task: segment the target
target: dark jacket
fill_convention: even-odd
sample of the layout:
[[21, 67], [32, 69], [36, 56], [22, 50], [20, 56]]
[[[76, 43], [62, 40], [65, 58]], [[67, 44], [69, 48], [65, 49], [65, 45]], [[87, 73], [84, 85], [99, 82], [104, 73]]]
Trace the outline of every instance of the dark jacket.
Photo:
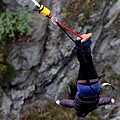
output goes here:
[[101, 98], [98, 96], [91, 97], [87, 98], [82, 98], [84, 97], [79, 96], [79, 94], [77, 93], [74, 100], [65, 99], [61, 100], [60, 101], [60, 105], [64, 106], [65, 107], [74, 108], [76, 111], [77, 116], [80, 117], [84, 117], [90, 112], [94, 110], [99, 106], [109, 104], [111, 100], [112, 99], [107, 97]]

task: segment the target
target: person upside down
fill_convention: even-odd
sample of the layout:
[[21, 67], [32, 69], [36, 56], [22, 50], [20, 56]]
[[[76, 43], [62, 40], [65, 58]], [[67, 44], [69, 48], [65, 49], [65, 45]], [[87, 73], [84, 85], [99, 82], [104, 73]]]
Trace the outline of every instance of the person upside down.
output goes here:
[[75, 96], [74, 100], [66, 99], [58, 100], [57, 99], [56, 104], [66, 107], [73, 108], [76, 110], [76, 115], [79, 117], [84, 117], [97, 108], [98, 108], [98, 106], [109, 104], [113, 104], [115, 102], [114, 98], [105, 97], [101, 98], [100, 95], [100, 83], [99, 78], [98, 76], [92, 60], [91, 50], [90, 48], [92, 41], [91, 39], [92, 33], [87, 33], [89, 34], [84, 34], [80, 36], [84, 39], [77, 38], [76, 42], [79, 44], [79, 48], [78, 46], [75, 47], [77, 55], [77, 58], [80, 64], [80, 66], [77, 81], [77, 92]]

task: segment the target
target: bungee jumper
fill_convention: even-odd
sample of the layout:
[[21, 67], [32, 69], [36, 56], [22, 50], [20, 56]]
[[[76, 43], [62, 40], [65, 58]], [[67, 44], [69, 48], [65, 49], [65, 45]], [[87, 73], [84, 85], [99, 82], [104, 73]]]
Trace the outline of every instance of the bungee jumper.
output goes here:
[[[112, 104], [116, 101], [115, 100], [114, 98], [104, 97], [100, 97], [100, 78], [103, 76], [98, 76], [98, 75], [94, 66], [92, 59], [91, 53], [91, 49], [90, 47], [92, 42], [91, 37], [92, 33], [90, 33], [81, 35], [83, 37], [82, 41], [80, 38], [77, 38], [76, 42], [81, 46], [81, 50], [80, 48], [76, 46], [75, 48], [77, 56], [77, 58], [80, 64], [79, 69], [77, 81], [77, 92], [74, 99], [73, 100], [69, 99], [65, 99], [59, 100], [56, 101], [56, 104], [66, 107], [70, 108], [74, 108], [78, 117], [84, 117], [94, 110], [98, 108], [100, 106], [108, 104]], [[108, 83], [103, 83], [102, 86], [103, 87], [107, 85], [110, 85], [114, 91], [115, 87]]]
[[[80, 64], [79, 69], [77, 80], [77, 86], [76, 84], [77, 91], [73, 100], [72, 99], [68, 99], [56, 100], [56, 104], [59, 105], [66, 107], [73, 108], [76, 110], [76, 113], [78, 117], [84, 117], [97, 108], [102, 105], [111, 104], [112, 104], [116, 101], [115, 100], [114, 98], [105, 97], [101, 98], [100, 95], [100, 89], [107, 85], [112, 87], [113, 91], [115, 88], [115, 87], [109, 83], [103, 83], [100, 87], [100, 79], [105, 76], [105, 74], [98, 76], [92, 60], [91, 49], [90, 47], [92, 43], [91, 37], [92, 35], [92, 33], [85, 34], [81, 35], [77, 34], [76, 32], [72, 30], [68, 27], [56, 20], [58, 19], [52, 16], [49, 9], [47, 8], [43, 5], [39, 4], [36, 0], [32, 0], [37, 7], [38, 7], [39, 11], [40, 12], [44, 15], [43, 16], [50, 18], [54, 24], [59, 26], [68, 37], [74, 42], [76, 46], [75, 48], [77, 56], [77, 58]], [[70, 31], [72, 33], [77, 36], [77, 39], [75, 40], [68, 34], [66, 30]]]

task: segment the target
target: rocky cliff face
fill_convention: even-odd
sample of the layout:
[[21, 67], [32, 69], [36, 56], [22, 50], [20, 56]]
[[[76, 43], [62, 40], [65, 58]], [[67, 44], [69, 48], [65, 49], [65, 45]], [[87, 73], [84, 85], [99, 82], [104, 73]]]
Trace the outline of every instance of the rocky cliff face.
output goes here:
[[[18, 120], [22, 111], [25, 107], [24, 106], [32, 103], [36, 103], [40, 105], [43, 101], [53, 101], [64, 96], [65, 85], [69, 81], [71, 77], [77, 76], [78, 66], [79, 66], [73, 49], [74, 47], [74, 43], [66, 37], [60, 29], [51, 22], [48, 18], [44, 17], [36, 11], [34, 4], [29, 0], [16, 0], [11, 3], [5, 0], [2, 1], [7, 5], [9, 9], [15, 10], [19, 6], [26, 6], [29, 10], [33, 18], [32, 27], [34, 30], [30, 37], [23, 40], [8, 44], [9, 52], [7, 60], [12, 63], [15, 68], [16, 72], [11, 82], [11, 87], [8, 89], [0, 89], [3, 93], [2, 104], [1, 109], [3, 114], [2, 115], [1, 120]], [[119, 57], [120, 49], [120, 32], [119, 28], [120, 18], [120, 0], [105, 0], [95, 1], [95, 6], [88, 0], [87, 5], [85, 10], [83, 2], [81, 0], [75, 1], [61, 1], [55, 0], [47, 1], [41, 0], [40, 2], [50, 9], [53, 16], [57, 17], [59, 21], [63, 22], [81, 34], [88, 32], [92, 32], [93, 34], [92, 39], [93, 37], [92, 51], [93, 49], [93, 57], [98, 73], [99, 73], [108, 66], [110, 66], [110, 70], [107, 72], [107, 76], [109, 77], [114, 74], [120, 74], [120, 55]], [[110, 113], [109, 110], [101, 116], [101, 109], [96, 110], [100, 113], [101, 119], [120, 120], [119, 107], [117, 108], [115, 113]], [[118, 88], [113, 96], [117, 99], [116, 103], [113, 107], [108, 106], [106, 109], [110, 107], [112, 111], [117, 106], [120, 106], [119, 99], [117, 92], [119, 92], [119, 85]], [[68, 19], [62, 18], [63, 8], [67, 8], [68, 13], [69, 11]], [[119, 83], [118, 81], [119, 79], [113, 79], [108, 82], [112, 82], [115, 85]], [[72, 37], [76, 38], [75, 36]]]

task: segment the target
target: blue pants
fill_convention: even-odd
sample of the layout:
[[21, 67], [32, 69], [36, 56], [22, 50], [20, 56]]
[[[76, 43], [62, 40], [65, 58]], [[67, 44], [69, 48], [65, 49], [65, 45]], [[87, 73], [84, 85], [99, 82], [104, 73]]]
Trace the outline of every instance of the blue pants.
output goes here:
[[[89, 85], [82, 85], [82, 84], [77, 84], [77, 90], [78, 90], [78, 94], [82, 96], [93, 96], [96, 95], [96, 93], [98, 93], [100, 91], [100, 82], [98, 82], [92, 85], [91, 86], [93, 89], [91, 89]], [[93, 90], [93, 89], [95, 89]], [[95, 91], [94, 90], [95, 90]]]

